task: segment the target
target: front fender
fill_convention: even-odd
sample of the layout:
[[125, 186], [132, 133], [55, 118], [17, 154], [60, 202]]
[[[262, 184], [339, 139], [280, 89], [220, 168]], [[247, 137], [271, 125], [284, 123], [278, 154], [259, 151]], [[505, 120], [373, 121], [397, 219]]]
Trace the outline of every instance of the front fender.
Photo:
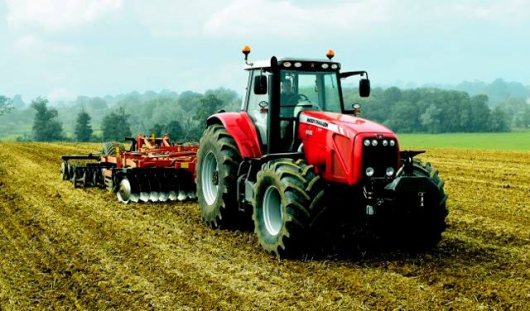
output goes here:
[[234, 139], [243, 158], [261, 158], [262, 156], [259, 139], [259, 135], [251, 119], [247, 113], [243, 111], [239, 112], [240, 113], [232, 112], [217, 113], [209, 117], [207, 121], [207, 126], [214, 124], [222, 124], [228, 132]]

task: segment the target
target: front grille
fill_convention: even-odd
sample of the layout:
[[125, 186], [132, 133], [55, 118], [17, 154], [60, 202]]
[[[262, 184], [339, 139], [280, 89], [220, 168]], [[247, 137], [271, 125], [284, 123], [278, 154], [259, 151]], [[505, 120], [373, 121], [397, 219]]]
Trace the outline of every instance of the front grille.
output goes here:
[[[381, 178], [382, 177], [387, 177], [386, 172], [387, 168], [392, 167], [394, 170], [394, 175], [389, 177], [395, 177], [395, 171], [397, 170], [398, 152], [398, 145], [396, 139], [392, 138], [385, 138], [381, 136], [380, 137], [364, 138], [362, 142], [363, 144], [362, 164], [363, 172], [362, 170], [363, 179], [367, 179], [375, 177]], [[366, 172], [368, 168], [373, 168], [373, 176], [367, 176]]]

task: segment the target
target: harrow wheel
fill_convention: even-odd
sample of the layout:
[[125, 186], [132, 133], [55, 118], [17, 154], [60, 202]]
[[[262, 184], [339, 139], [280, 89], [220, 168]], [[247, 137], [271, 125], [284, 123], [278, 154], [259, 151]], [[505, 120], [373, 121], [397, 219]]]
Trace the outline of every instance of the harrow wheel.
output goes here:
[[197, 166], [197, 192], [199, 205], [201, 212], [203, 221], [213, 228], [219, 228], [232, 227], [236, 226], [238, 221], [237, 198], [237, 172], [238, 166], [242, 159], [234, 139], [221, 124], [212, 124], [206, 129], [201, 137], [199, 150], [197, 155], [198, 159]]
[[309, 165], [303, 160], [295, 160], [286, 158], [276, 160], [263, 164], [261, 171], [257, 175], [257, 179], [254, 189], [254, 199], [253, 203], [254, 209], [253, 217], [255, 232], [262, 247], [267, 251], [274, 254], [278, 257], [286, 257], [295, 256], [307, 250], [312, 242], [310, 231], [312, 224], [324, 208], [321, 200], [324, 194], [324, 185], [320, 177], [314, 173], [313, 166]]
[[67, 180], [69, 179], [68, 164], [66, 161], [63, 161], [61, 165], [61, 168], [62, 180]]

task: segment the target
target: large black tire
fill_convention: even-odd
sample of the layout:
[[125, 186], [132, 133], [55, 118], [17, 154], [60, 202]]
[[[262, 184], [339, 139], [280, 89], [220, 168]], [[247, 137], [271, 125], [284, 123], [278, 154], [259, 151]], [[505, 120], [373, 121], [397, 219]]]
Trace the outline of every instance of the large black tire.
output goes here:
[[446, 224], [445, 220], [449, 213], [446, 205], [447, 197], [444, 188], [444, 182], [439, 176], [438, 171], [432, 167], [430, 163], [424, 163], [419, 160], [415, 159], [413, 163], [413, 169], [412, 174], [415, 176], [423, 176], [428, 177], [437, 185], [439, 193], [439, 200], [433, 203], [427, 208], [425, 212], [402, 219], [399, 214], [394, 220], [399, 220], [388, 227], [392, 229], [386, 232], [389, 239], [394, 245], [409, 251], [418, 251], [423, 252], [433, 248], [442, 240], [442, 234], [446, 228]]
[[301, 159], [295, 160], [286, 158], [276, 160], [263, 164], [261, 171], [257, 175], [257, 179], [254, 189], [254, 199], [253, 203], [254, 209], [253, 217], [255, 232], [261, 245], [264, 249], [280, 258], [297, 256], [308, 250], [311, 243], [311, 226], [323, 209], [322, 199], [324, 195], [324, 188], [322, 179], [314, 173], [313, 166], [307, 165], [305, 161]]
[[203, 221], [213, 228], [230, 228], [237, 227], [238, 218], [237, 193], [237, 173], [238, 167], [242, 159], [235, 141], [222, 125], [218, 124], [213, 124], [206, 128], [201, 138], [199, 145], [196, 180], [198, 201]]

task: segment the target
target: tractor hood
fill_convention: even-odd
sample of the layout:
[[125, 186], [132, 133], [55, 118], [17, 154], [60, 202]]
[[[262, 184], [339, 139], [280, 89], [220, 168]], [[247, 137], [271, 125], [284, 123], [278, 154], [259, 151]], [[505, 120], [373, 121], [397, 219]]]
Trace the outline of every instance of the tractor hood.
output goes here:
[[319, 111], [303, 111], [300, 115], [300, 123], [310, 124], [349, 137], [353, 137], [359, 134], [363, 133], [394, 134], [391, 130], [384, 126], [372, 121], [350, 115], [340, 114], [331, 112]]

